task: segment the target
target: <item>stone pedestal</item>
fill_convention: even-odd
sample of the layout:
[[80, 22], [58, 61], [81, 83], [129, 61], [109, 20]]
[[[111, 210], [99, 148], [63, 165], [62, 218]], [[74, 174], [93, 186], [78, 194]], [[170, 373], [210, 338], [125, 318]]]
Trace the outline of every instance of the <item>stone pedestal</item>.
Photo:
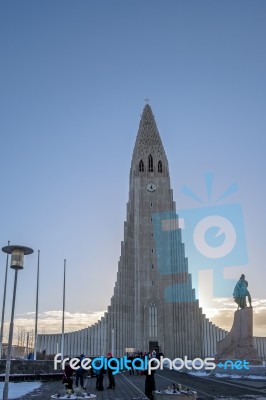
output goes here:
[[217, 354], [219, 360], [244, 360], [248, 361], [252, 364], [261, 364], [257, 351], [253, 344], [253, 307], [248, 307], [243, 309], [237, 310], [234, 315], [234, 319], [233, 324], [231, 330], [225, 338], [217, 343]]

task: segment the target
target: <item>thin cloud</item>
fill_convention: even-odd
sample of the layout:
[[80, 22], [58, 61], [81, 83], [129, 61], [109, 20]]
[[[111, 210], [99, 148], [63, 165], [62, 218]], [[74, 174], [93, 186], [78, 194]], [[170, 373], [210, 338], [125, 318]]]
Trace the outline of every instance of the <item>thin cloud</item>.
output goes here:
[[[233, 323], [234, 313], [237, 309], [236, 303], [230, 298], [212, 298], [211, 306], [203, 308], [206, 315], [214, 324], [228, 331], [230, 331]], [[266, 299], [252, 299], [253, 313], [253, 332], [254, 336], [266, 336]]]
[[[65, 332], [77, 331], [78, 330], [83, 329], [95, 323], [103, 317], [105, 311], [93, 311], [88, 313], [72, 312], [65, 312]], [[46, 311], [38, 315], [38, 334], [47, 333], [61, 333], [62, 325], [62, 311], [58, 310], [49, 310], [51, 311]], [[35, 329], [35, 312], [28, 312], [24, 314], [20, 314], [15, 318], [14, 323], [14, 344], [16, 344], [18, 328], [20, 328], [28, 332], [29, 332]], [[8, 331], [9, 327], [9, 323], [6, 322], [4, 325], [4, 341], [7, 341]]]
[[[203, 307], [203, 310], [207, 318], [208, 318], [216, 325], [230, 332], [233, 323], [234, 313], [237, 309], [236, 303], [230, 298], [213, 298], [211, 304], [207, 307]], [[91, 311], [87, 313], [73, 312], [65, 311], [65, 332], [78, 331], [94, 324], [104, 316], [104, 311]], [[38, 317], [38, 333], [60, 333], [62, 324], [62, 310], [50, 310], [39, 314]], [[252, 299], [253, 310], [254, 336], [266, 336], [266, 299]], [[16, 337], [19, 327], [23, 329], [27, 332], [34, 330], [35, 324], [35, 312], [28, 312], [23, 314], [19, 314], [15, 319], [14, 342], [16, 345]], [[9, 323], [4, 323], [4, 341], [7, 341]]]

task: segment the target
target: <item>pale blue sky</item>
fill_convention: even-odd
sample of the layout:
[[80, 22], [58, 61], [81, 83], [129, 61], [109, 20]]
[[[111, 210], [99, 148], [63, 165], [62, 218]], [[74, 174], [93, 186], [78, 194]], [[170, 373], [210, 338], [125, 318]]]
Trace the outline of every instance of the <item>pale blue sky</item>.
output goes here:
[[[0, 239], [1, 247], [9, 241], [33, 247], [35, 253], [25, 259], [25, 268], [19, 275], [16, 315], [34, 311], [37, 250], [41, 249], [40, 312], [59, 310], [61, 306], [63, 259], [67, 258], [67, 310], [72, 313], [105, 310], [113, 291], [125, 219], [131, 157], [145, 97], [149, 97], [168, 158], [177, 209], [198, 206], [180, 192], [184, 185], [190, 186], [198, 195], [205, 196], [204, 172], [214, 172], [214, 191], [219, 195], [235, 181], [240, 189], [226, 201], [240, 203], [243, 209], [248, 246], [249, 264], [246, 273], [253, 297], [265, 299], [265, 199], [265, 150], [266, 56], [265, 51], [266, 29], [266, 1], [228, 0], [219, 1], [157, 0], [93, 0], [23, 1], [13, 0], [1, 2], [0, 17], [1, 57], [1, 143], [0, 172], [1, 176]], [[13, 274], [9, 271], [6, 320], [9, 320]], [[0, 253], [0, 298], [2, 302], [5, 255]]]

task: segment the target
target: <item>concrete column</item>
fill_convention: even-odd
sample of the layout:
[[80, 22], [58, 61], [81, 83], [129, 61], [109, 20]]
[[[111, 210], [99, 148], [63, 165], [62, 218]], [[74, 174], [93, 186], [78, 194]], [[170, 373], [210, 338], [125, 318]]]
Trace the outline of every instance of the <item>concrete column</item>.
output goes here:
[[65, 333], [64, 338], [64, 348], [65, 356], [68, 356], [69, 352], [68, 349], [69, 351], [68, 346], [68, 342], [69, 334], [67, 333]]
[[98, 350], [98, 323], [95, 323], [94, 328], [94, 351], [96, 356], [97, 356]]
[[91, 347], [92, 345], [92, 356], [93, 356], [97, 355], [95, 353], [95, 325], [93, 325], [92, 328], [92, 337], [91, 335], [92, 342]]
[[95, 326], [95, 347], [96, 355], [98, 355], [99, 351], [98, 352], [99, 342], [99, 323], [96, 323]]
[[207, 338], [207, 322], [204, 314], [203, 318], [204, 316], [203, 325], [203, 345], [204, 343], [203, 350], [204, 358], [207, 357], [208, 353]]
[[102, 326], [101, 321], [98, 321], [97, 325], [98, 325], [97, 346], [97, 355], [100, 355], [101, 341], [101, 334]]
[[75, 351], [75, 332], [72, 332], [71, 337], [71, 343], [72, 353], [72, 357], [76, 356]]
[[51, 355], [51, 336], [53, 335], [47, 335], [47, 354], [50, 355]]
[[97, 355], [97, 324], [94, 324], [94, 355], [98, 356]]
[[88, 327], [88, 355], [90, 356], [92, 355], [91, 346], [91, 327], [92, 326]]
[[87, 327], [84, 331], [84, 349], [85, 353], [88, 357], [89, 354], [88, 345], [88, 329]]
[[84, 330], [83, 328], [80, 332], [80, 340], [81, 354], [84, 354], [85, 356], [84, 341]]
[[101, 350], [101, 354], [104, 355], [106, 354], [107, 350], [107, 346], [106, 342], [107, 338], [107, 313], [105, 313], [104, 316], [104, 323], [103, 340], [103, 345]]
[[79, 355], [77, 339], [77, 331], [75, 331], [74, 334], [74, 346], [75, 356], [78, 356]]
[[84, 354], [83, 353], [83, 349], [81, 347], [81, 339], [82, 331], [77, 331], [77, 341], [78, 355]]

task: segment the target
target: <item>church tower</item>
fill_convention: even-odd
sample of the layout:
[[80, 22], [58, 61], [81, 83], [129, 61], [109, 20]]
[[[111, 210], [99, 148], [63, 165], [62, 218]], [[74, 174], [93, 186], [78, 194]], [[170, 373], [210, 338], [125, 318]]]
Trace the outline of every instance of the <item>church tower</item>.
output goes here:
[[150, 105], [146, 104], [142, 114], [133, 154], [130, 173], [129, 200], [127, 206], [127, 218], [124, 229], [124, 240], [121, 247], [121, 257], [119, 263], [117, 279], [114, 292], [108, 312], [109, 349], [112, 339], [109, 334], [113, 332], [115, 343], [114, 347], [119, 355], [123, 355], [126, 348], [133, 348], [137, 351], [148, 351], [155, 348], [162, 352], [169, 357], [179, 357], [201, 354], [201, 326], [202, 316], [191, 285], [191, 278], [189, 274], [176, 213], [170, 181], [168, 162]]
[[[121, 254], [118, 264], [118, 269], [114, 292], [106, 313], [98, 322], [84, 329], [64, 334], [64, 354], [71, 356], [83, 353], [90, 356], [104, 355], [111, 350], [115, 357], [124, 356], [127, 351], [150, 351], [155, 349], [172, 359], [187, 356], [191, 358], [199, 357], [203, 358], [217, 354], [216, 342], [226, 337], [226, 331], [213, 325], [202, 313], [193, 289], [177, 214], [170, 182], [168, 161], [150, 105], [146, 104], [142, 114], [132, 158], [130, 174], [129, 197], [126, 221], [124, 225], [124, 239], [121, 245]], [[38, 351], [46, 350], [46, 354], [55, 354], [62, 341], [62, 335], [58, 334], [38, 335]]]

